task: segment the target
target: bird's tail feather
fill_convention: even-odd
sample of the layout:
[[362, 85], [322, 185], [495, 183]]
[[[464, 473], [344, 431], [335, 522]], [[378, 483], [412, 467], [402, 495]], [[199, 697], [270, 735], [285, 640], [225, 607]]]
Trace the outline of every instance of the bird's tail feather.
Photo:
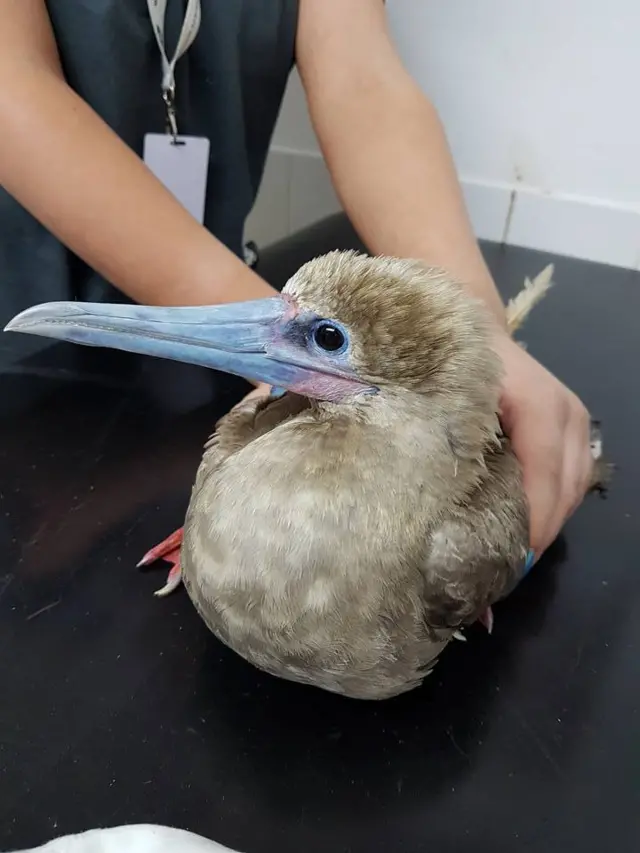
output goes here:
[[551, 286], [554, 269], [554, 265], [550, 264], [532, 280], [527, 277], [521, 291], [513, 298], [509, 302], [506, 308], [507, 329], [512, 334], [520, 328], [533, 308], [544, 296]]

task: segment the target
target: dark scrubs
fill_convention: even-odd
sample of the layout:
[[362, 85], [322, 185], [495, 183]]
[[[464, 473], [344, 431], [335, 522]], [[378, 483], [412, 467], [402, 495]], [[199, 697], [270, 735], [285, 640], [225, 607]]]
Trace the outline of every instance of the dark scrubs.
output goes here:
[[[195, 42], [177, 64], [176, 83], [179, 133], [209, 137], [211, 144], [205, 226], [235, 253], [242, 257], [243, 227], [257, 194], [271, 138], [293, 62], [298, 0], [202, 0], [202, 24]], [[164, 132], [165, 114], [161, 96], [161, 61], [145, 0], [46, 0], [66, 78], [71, 87], [106, 121], [130, 147], [141, 156], [145, 132]], [[124, 297], [62, 245], [0, 187], [0, 328], [19, 311], [41, 301], [76, 299], [95, 301], [120, 301]], [[184, 19], [186, 0], [169, 0], [166, 15], [166, 51], [171, 57]]]

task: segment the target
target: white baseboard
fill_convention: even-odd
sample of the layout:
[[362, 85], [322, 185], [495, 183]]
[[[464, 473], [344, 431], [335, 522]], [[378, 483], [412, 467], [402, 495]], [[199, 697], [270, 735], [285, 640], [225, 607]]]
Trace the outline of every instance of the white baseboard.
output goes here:
[[[539, 192], [529, 187], [463, 179], [462, 184], [473, 227], [478, 238], [501, 242], [631, 269], [640, 269], [640, 205], [617, 205], [593, 199]], [[264, 246], [339, 210], [340, 206], [333, 190], [327, 169], [319, 153], [273, 148], [269, 155], [261, 189], [253, 211], [247, 222], [246, 236]]]
[[614, 205], [595, 199], [540, 192], [528, 187], [503, 185], [462, 179], [462, 184], [470, 216], [477, 236], [481, 238], [630, 269], [638, 269], [640, 265], [640, 206]]
[[247, 239], [255, 240], [258, 245], [266, 246], [329, 215], [338, 212], [341, 208], [333, 189], [327, 168], [321, 155], [311, 152], [298, 152], [273, 147], [268, 157], [260, 190], [253, 210], [247, 220], [245, 232]]

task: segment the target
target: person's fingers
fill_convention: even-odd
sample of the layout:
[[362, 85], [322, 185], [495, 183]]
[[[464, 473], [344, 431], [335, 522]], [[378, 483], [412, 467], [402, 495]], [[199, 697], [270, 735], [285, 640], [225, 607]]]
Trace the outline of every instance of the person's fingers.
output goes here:
[[558, 501], [562, 480], [562, 443], [552, 435], [548, 436], [541, 424], [523, 419], [514, 426], [511, 437], [513, 448], [522, 468], [524, 490], [529, 504], [529, 512], [530, 546], [538, 559], [557, 535], [558, 515]]
[[233, 412], [242, 409], [255, 398], [266, 397], [268, 396], [271, 390], [271, 386], [264, 383], [260, 383], [247, 394], [237, 403], [232, 408]]
[[519, 422], [515, 432], [518, 441], [513, 444], [523, 468], [524, 487], [530, 506], [531, 545], [538, 559], [557, 537], [566, 521], [581, 503], [587, 490], [591, 474], [592, 461], [589, 442], [589, 416], [582, 404], [576, 398], [564, 402], [563, 411], [557, 411], [555, 420], [556, 428], [550, 432], [549, 424], [555, 421], [550, 417], [544, 422], [525, 421]]
[[266, 396], [270, 393], [271, 389], [271, 385], [264, 383], [260, 383], [253, 389], [242, 399], [241, 403], [253, 399], [257, 397]]

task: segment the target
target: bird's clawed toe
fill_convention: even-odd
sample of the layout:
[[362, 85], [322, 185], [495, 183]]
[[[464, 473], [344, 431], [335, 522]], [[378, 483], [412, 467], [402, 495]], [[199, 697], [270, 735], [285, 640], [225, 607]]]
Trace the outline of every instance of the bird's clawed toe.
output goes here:
[[168, 574], [166, 584], [154, 592], [154, 595], [158, 597], [165, 597], [175, 590], [181, 584], [181, 575], [180, 554], [179, 549], [164, 556], [165, 560], [173, 564]]
[[479, 619], [480, 623], [484, 626], [489, 634], [493, 632], [494, 620], [493, 612], [491, 607], [487, 607]]
[[155, 591], [154, 596], [163, 597], [169, 594], [178, 587], [181, 581], [181, 575], [180, 552], [183, 536], [183, 528], [180, 528], [156, 546], [148, 551], [138, 563], [138, 567], [147, 566], [160, 559], [170, 563], [172, 567], [168, 574], [167, 581], [163, 587]]

